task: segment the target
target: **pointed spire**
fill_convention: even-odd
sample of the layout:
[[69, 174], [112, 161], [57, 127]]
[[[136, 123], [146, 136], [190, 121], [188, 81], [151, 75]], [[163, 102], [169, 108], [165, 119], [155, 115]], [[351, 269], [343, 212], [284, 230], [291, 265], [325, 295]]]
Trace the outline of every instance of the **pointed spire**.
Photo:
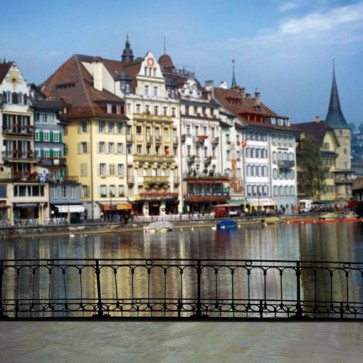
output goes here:
[[122, 54], [121, 59], [122, 62], [132, 62], [134, 58], [132, 49], [131, 48], [130, 42], [129, 41], [129, 37], [127, 33], [127, 38], [125, 43], [125, 47]]
[[333, 78], [331, 92], [329, 107], [328, 112], [326, 117], [326, 121], [331, 128], [335, 129], [348, 129], [349, 127], [341, 109], [338, 91], [336, 80], [335, 71], [335, 63], [333, 59]]
[[236, 60], [232, 59], [232, 72], [233, 70], [232, 76], [231, 89], [235, 88], [236, 86], [237, 88], [237, 84], [235, 76], [235, 61]]

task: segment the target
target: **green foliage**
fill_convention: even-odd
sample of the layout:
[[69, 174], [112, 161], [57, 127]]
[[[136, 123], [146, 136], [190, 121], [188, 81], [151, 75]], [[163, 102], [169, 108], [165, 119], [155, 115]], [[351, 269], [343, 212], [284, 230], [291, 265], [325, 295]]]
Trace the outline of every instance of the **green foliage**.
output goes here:
[[301, 151], [297, 154], [297, 163], [300, 170], [298, 177], [298, 182], [299, 194], [302, 194], [312, 198], [319, 195], [323, 189], [325, 179], [329, 169], [324, 166], [320, 151], [318, 147], [314, 138], [309, 135], [302, 141], [301, 147]]

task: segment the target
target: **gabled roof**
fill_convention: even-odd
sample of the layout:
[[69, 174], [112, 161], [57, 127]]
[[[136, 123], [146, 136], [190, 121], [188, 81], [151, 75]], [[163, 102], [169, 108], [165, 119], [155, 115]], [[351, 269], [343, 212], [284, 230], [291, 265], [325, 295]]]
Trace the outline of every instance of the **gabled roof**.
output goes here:
[[100, 91], [94, 88], [93, 83], [93, 78], [84, 66], [83, 62], [91, 63], [97, 58], [88, 56], [76, 54], [72, 56], [51, 75], [42, 85], [42, 91], [47, 98], [58, 100], [63, 100], [69, 107], [67, 114], [68, 118], [90, 117], [121, 118], [125, 118], [125, 116], [106, 113], [105, 107], [100, 107], [100, 104], [107, 102], [123, 104], [124, 100], [105, 90]]
[[302, 132], [313, 137], [315, 139], [318, 146], [321, 147], [323, 143], [325, 136], [327, 132], [331, 132], [331, 134], [335, 140], [338, 146], [340, 144], [339, 143], [332, 128], [329, 126], [327, 122], [323, 121], [315, 121], [311, 122], [308, 122], [304, 123], [294, 124], [295, 127]]
[[13, 63], [14, 62], [8, 62], [4, 63], [0, 63], [0, 84], [2, 83], [5, 77], [9, 71]]

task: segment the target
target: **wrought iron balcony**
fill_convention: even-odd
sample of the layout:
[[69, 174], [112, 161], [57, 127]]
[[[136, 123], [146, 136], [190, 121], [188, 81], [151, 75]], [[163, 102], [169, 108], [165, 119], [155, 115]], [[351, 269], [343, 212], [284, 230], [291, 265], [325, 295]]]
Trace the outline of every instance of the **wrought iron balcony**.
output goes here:
[[295, 166], [295, 162], [292, 160], [279, 160], [278, 163], [278, 167], [282, 169], [289, 169], [294, 167]]

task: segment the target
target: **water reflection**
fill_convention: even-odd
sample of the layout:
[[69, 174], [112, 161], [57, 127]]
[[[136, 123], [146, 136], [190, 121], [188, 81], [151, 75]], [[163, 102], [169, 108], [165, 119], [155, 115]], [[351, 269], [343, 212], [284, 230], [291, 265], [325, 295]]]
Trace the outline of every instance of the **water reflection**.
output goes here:
[[[3, 240], [0, 249], [0, 259], [64, 259], [68, 258], [87, 259], [130, 259], [134, 258], [155, 259], [194, 259], [324, 261], [340, 261], [363, 262], [363, 223], [328, 223], [326, 224], [282, 224], [268, 226], [252, 225], [229, 231], [221, 231], [210, 228], [201, 228], [177, 230], [167, 233], [145, 234], [141, 232], [113, 233], [101, 235], [80, 235], [73, 238], [65, 236], [30, 238], [22, 238], [18, 240]], [[285, 299], [296, 300], [296, 272], [294, 264], [284, 270], [274, 269], [265, 270], [258, 266], [250, 267], [242, 266], [235, 267], [231, 264], [217, 268], [207, 266], [203, 269], [201, 297], [213, 300], [216, 307], [221, 301], [234, 300], [273, 299], [277, 301]], [[102, 268], [102, 294], [113, 300], [126, 299], [131, 300], [165, 298], [176, 299], [194, 299], [197, 295], [197, 279], [194, 267], [157, 266], [150, 269], [146, 266], [131, 267], [125, 266], [107, 266]], [[80, 306], [98, 294], [94, 266], [82, 268], [75, 266], [68, 269], [39, 267], [30, 271], [28, 267], [18, 270], [5, 270], [3, 282], [3, 296], [9, 299], [19, 299], [30, 300], [36, 298], [47, 300], [58, 299], [75, 299]], [[332, 270], [317, 271], [306, 263], [302, 263], [302, 298], [307, 300], [338, 301], [363, 301], [362, 271], [338, 267]]]

